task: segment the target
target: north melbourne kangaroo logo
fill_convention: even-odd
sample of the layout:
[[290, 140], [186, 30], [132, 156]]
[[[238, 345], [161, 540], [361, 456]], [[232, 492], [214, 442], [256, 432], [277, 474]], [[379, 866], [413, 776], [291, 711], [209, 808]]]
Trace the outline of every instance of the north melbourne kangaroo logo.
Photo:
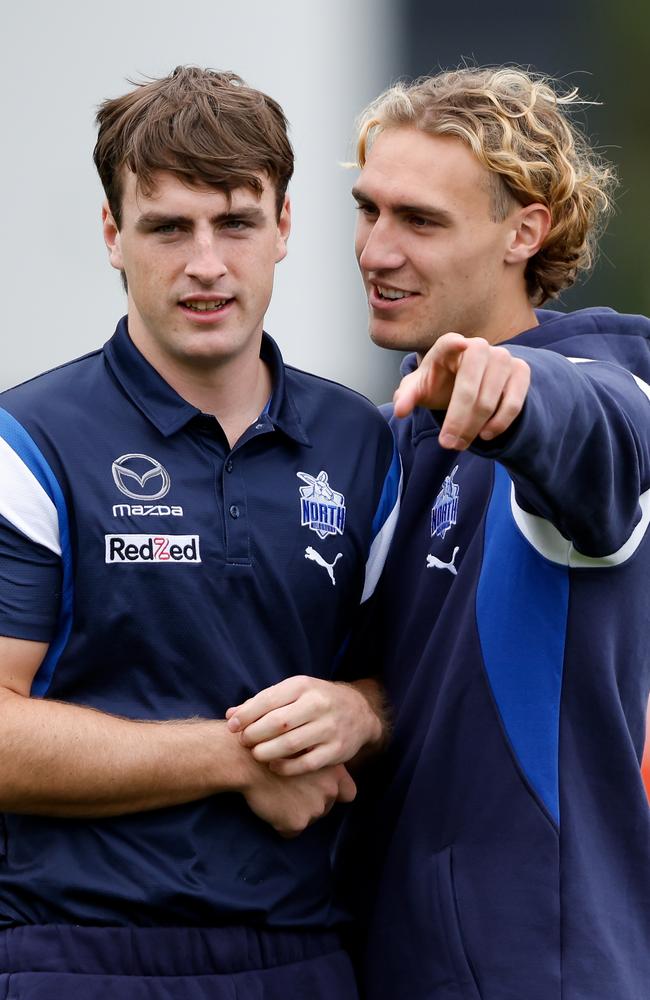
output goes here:
[[301, 515], [301, 526], [306, 526], [315, 532], [323, 539], [329, 535], [342, 534], [345, 526], [346, 508], [344, 495], [332, 489], [329, 484], [328, 473], [321, 469], [317, 477], [301, 471], [296, 476], [308, 485], [299, 487]]
[[342, 553], [338, 553], [332, 563], [327, 563], [319, 553], [313, 548], [310, 546], [305, 549], [305, 558], [316, 562], [320, 566], [326, 569], [333, 585], [335, 586], [336, 584], [334, 576], [334, 567], [337, 561], [342, 557]]
[[457, 464], [449, 476], [445, 477], [442, 487], [434, 503], [431, 514], [431, 536], [444, 539], [448, 530], [457, 523], [457, 519], [460, 487], [454, 481], [454, 477], [459, 468]]
[[456, 556], [459, 550], [459, 546], [456, 546], [453, 551], [451, 562], [445, 562], [430, 554], [427, 555], [427, 560], [426, 562], [427, 568], [436, 568], [449, 570], [453, 575], [457, 575], [457, 570], [454, 565]]

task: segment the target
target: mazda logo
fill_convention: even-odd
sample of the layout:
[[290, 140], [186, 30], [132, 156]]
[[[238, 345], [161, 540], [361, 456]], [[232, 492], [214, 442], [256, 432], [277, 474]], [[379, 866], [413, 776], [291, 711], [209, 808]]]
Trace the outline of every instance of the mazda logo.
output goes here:
[[146, 455], [134, 453], [124, 455], [116, 459], [112, 464], [112, 475], [118, 489], [127, 497], [138, 500], [157, 500], [163, 497], [168, 493], [171, 483], [170, 476], [164, 467], [156, 460]]

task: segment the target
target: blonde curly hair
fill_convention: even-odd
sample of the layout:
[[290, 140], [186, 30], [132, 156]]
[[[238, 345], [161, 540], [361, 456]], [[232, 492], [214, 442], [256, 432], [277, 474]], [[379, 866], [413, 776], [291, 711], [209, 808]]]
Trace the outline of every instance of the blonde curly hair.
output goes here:
[[382, 129], [409, 125], [434, 135], [455, 136], [466, 142], [491, 175], [492, 214], [496, 222], [505, 218], [513, 204], [543, 203], [551, 212], [551, 228], [540, 250], [529, 260], [525, 276], [529, 297], [536, 306], [557, 295], [593, 265], [598, 239], [612, 207], [612, 193], [616, 180], [613, 168], [599, 157], [568, 115], [575, 107], [589, 103], [580, 98], [576, 89], [563, 93], [553, 79], [528, 73], [516, 67], [464, 68], [420, 79], [409, 85], [399, 83], [387, 90], [368, 106], [360, 117], [357, 150], [358, 165], [363, 166], [374, 138]]

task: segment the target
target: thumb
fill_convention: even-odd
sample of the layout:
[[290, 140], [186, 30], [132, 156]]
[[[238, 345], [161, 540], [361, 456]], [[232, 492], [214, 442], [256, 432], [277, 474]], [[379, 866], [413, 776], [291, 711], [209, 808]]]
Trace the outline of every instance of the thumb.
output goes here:
[[355, 799], [357, 792], [357, 788], [355, 783], [346, 768], [342, 765], [337, 765], [337, 769], [339, 777], [339, 789], [337, 797], [337, 801], [344, 802], [351, 802]]

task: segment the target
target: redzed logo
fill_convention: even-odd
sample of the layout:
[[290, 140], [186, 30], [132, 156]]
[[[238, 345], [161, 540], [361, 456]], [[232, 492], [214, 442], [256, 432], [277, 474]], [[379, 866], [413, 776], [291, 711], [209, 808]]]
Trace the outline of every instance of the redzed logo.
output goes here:
[[140, 563], [144, 562], [193, 563], [201, 563], [199, 535], [185, 535], [111, 534], [105, 536], [105, 563]]

